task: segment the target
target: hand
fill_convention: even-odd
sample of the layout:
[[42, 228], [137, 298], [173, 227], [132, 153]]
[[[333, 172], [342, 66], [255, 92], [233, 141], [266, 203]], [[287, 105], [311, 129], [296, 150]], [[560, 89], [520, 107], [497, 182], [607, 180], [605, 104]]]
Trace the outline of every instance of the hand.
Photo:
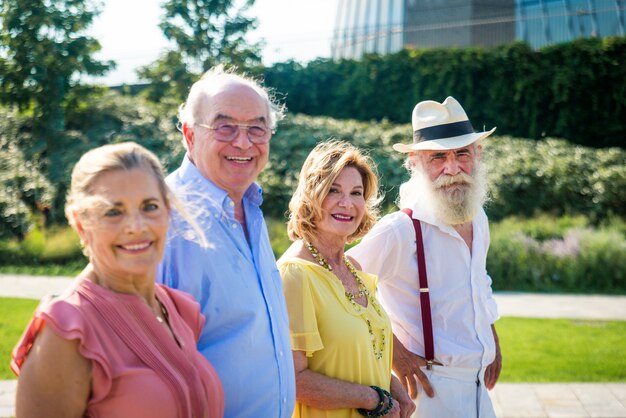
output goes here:
[[412, 399], [408, 395], [407, 391], [400, 382], [396, 376], [391, 376], [390, 391], [394, 399], [398, 401], [400, 408], [400, 418], [410, 418], [416, 408], [416, 406]]
[[392, 368], [398, 378], [407, 391], [412, 399], [416, 399], [418, 394], [416, 377], [422, 386], [427, 396], [434, 397], [434, 392], [427, 378], [419, 368], [427, 365], [425, 359], [407, 350], [394, 335], [393, 348], [393, 361]]
[[397, 400], [395, 398], [393, 401], [393, 405], [390, 411], [385, 415], [384, 414], [385, 417], [394, 418], [401, 418], [400, 411], [400, 406]]
[[494, 325], [492, 325], [492, 330], [494, 337], [496, 348], [496, 353], [495, 360], [486, 368], [484, 380], [485, 380], [485, 385], [488, 390], [490, 390], [494, 388], [500, 374], [502, 366], [502, 357], [500, 348], [499, 341]]

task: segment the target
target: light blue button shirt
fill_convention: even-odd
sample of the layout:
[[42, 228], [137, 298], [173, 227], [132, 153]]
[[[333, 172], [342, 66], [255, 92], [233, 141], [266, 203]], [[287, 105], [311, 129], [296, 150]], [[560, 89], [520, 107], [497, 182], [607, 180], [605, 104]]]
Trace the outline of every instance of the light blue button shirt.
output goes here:
[[266, 225], [259, 207], [262, 201], [262, 189], [255, 183], [245, 193], [243, 201], [249, 240], [245, 238], [244, 230], [234, 216], [234, 203], [226, 192], [205, 178], [186, 156], [181, 166], [167, 178], [167, 183], [182, 201], [188, 201], [200, 208], [201, 214], [196, 219], [205, 232], [210, 248], [204, 248], [182, 237], [189, 231], [177, 218], [171, 224], [164, 257], [157, 276], [159, 282], [192, 294], [200, 304], [206, 320], [198, 345], [199, 350], [217, 370], [225, 390], [225, 417], [291, 417], [295, 401], [295, 377], [289, 337], [288, 319], [281, 280], [269, 240]]

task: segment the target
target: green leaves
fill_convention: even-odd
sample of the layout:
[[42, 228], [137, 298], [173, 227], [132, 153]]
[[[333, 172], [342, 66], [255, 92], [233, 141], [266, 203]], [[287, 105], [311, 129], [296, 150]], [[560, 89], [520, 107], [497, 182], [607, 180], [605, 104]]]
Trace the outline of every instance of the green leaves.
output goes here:
[[165, 14], [160, 25], [164, 35], [173, 45], [173, 49], [164, 53], [158, 60], [138, 71], [140, 78], [150, 81], [151, 85], [147, 87], [146, 93], [151, 100], [158, 101], [165, 97], [176, 98], [179, 102], [183, 102], [192, 83], [204, 72], [219, 63], [235, 65], [242, 69], [248, 69], [261, 63], [259, 44], [251, 44], [245, 38], [247, 32], [255, 28], [256, 22], [254, 18], [246, 17], [245, 12], [254, 0], [242, 2], [230, 0], [168, 0], [163, 3]]
[[26, 159], [23, 153], [19, 148], [14, 138], [24, 136], [24, 132], [20, 132], [24, 122], [24, 118], [17, 115], [16, 111], [9, 111], [0, 108], [0, 238], [16, 237], [23, 237], [28, 233], [35, 219], [50, 208], [55, 189], [42, 172], [40, 165], [36, 159]]
[[491, 200], [487, 207], [488, 214], [493, 218], [500, 219], [509, 215], [532, 216], [537, 213], [550, 213], [556, 216], [578, 214], [584, 214], [595, 222], [605, 218], [611, 213], [622, 216], [626, 215], [626, 151], [617, 148], [601, 149], [597, 150], [574, 145], [563, 140], [549, 139], [538, 141], [515, 139], [508, 137], [495, 137], [488, 140], [484, 147], [485, 153], [484, 160], [488, 167], [491, 184]]
[[451, 48], [407, 50], [384, 56], [373, 54], [364, 55], [359, 61], [320, 59], [303, 66], [292, 63], [279, 63], [265, 69], [266, 84], [285, 94], [287, 105], [291, 112], [342, 118], [354, 118], [365, 121], [386, 119], [398, 123], [408, 123], [414, 104], [427, 99], [442, 101], [451, 94], [462, 103], [476, 129], [497, 126], [499, 134], [535, 139], [550, 137], [564, 138], [572, 142], [593, 147], [624, 146], [626, 110], [626, 37], [580, 39], [534, 51], [525, 43], [517, 42], [490, 49], [476, 48]]

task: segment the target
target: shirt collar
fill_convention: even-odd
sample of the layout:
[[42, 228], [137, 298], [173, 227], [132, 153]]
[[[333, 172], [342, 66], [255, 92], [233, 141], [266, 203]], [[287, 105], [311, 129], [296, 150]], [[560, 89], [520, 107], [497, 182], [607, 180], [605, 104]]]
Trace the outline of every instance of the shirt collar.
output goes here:
[[[193, 193], [197, 193], [201, 194], [203, 198], [210, 202], [214, 206], [225, 208], [232, 207], [231, 203], [232, 201], [227, 192], [202, 175], [195, 165], [190, 160], [188, 154], [185, 154], [183, 161], [178, 171], [182, 182], [193, 190]], [[254, 182], [248, 188], [244, 194], [244, 200], [248, 201], [253, 205], [260, 206], [263, 201], [261, 186]]]

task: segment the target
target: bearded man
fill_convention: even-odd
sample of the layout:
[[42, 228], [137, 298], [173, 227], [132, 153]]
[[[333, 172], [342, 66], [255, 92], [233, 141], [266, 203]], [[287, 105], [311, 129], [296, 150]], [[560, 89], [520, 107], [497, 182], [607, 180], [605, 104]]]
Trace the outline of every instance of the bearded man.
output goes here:
[[394, 332], [393, 351], [393, 370], [418, 405], [414, 417], [496, 417], [487, 390], [493, 389], [500, 374], [502, 360], [494, 322], [499, 318], [486, 267], [486, 258], [490, 240], [487, 216], [482, 207], [487, 197], [486, 172], [481, 161], [483, 140], [496, 130], [475, 133], [463, 108], [454, 98], [449, 97], [442, 103], [424, 100], [415, 106], [412, 117], [414, 136], [412, 145], [396, 144], [392, 148], [409, 155], [405, 164], [412, 174], [410, 180], [400, 186], [399, 206], [404, 210], [384, 216], [362, 241], [347, 253], [361, 263], [362, 270], [379, 275], [378, 291], [380, 300], [391, 318]]

